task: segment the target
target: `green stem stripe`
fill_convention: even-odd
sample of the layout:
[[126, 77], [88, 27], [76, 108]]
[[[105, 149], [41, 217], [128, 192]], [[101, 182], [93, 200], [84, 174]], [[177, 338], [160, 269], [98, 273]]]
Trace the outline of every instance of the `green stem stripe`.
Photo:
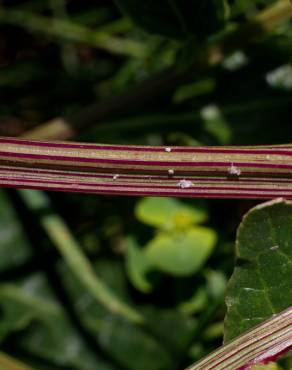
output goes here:
[[122, 195], [175, 196], [205, 198], [254, 198], [252, 199], [283, 197], [292, 199], [292, 149], [291, 145], [277, 146], [245, 147], [151, 147], [55, 142], [30, 140], [10, 138], [0, 138], [0, 187], [26, 188], [87, 193]]
[[247, 370], [256, 364], [262, 364], [276, 360], [279, 356], [288, 351], [292, 348], [292, 306], [281, 313], [275, 315], [268, 320], [243, 334], [224, 346], [215, 351], [202, 360], [186, 369], [188, 370]]

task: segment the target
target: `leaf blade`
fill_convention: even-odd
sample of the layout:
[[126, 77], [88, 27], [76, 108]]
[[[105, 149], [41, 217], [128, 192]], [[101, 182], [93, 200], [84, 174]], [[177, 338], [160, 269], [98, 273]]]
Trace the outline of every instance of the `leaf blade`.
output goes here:
[[270, 316], [292, 305], [292, 294], [290, 285], [292, 278], [292, 241], [291, 234], [292, 210], [292, 202], [277, 199], [260, 205], [248, 212], [238, 230], [236, 245], [237, 265], [230, 281], [226, 300], [227, 312], [225, 323], [225, 341], [229, 340]]

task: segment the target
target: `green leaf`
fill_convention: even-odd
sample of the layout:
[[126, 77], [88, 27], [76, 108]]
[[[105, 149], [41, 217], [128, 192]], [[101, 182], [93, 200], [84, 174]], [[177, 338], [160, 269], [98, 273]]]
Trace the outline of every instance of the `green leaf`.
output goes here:
[[202, 287], [200, 287], [193, 295], [190, 299], [186, 301], [181, 303], [178, 308], [182, 313], [191, 315], [200, 311], [202, 311], [207, 304], [208, 302], [208, 296], [206, 291], [207, 290]]
[[227, 280], [226, 277], [223, 272], [219, 270], [218, 271], [209, 269], [206, 271], [207, 289], [209, 296], [213, 299], [219, 299], [219, 298], [224, 296], [226, 289]]
[[[75, 370], [112, 370], [114, 369], [98, 361], [98, 357], [87, 348], [86, 344], [73, 327], [61, 306], [54, 300], [54, 296], [50, 294], [45, 280], [39, 274], [26, 280], [22, 287], [11, 284], [4, 284], [0, 285], [0, 307], [2, 315], [0, 323], [0, 341], [4, 340], [9, 333], [21, 331], [23, 335], [14, 343], [27, 352], [49, 361], [53, 363], [57, 366], [68, 366]], [[43, 296], [45, 291], [48, 295], [45, 299]]]
[[195, 99], [197, 97], [211, 93], [215, 89], [216, 85], [215, 80], [211, 78], [206, 78], [192, 83], [183, 85], [178, 88], [174, 94], [173, 98], [173, 102], [176, 103], [181, 103], [191, 99]]
[[130, 370], [153, 370], [170, 369], [172, 363], [171, 356], [158, 341], [145, 332], [144, 332], [138, 327], [130, 323], [128, 323], [115, 316], [104, 318], [100, 324], [99, 329], [97, 334], [98, 336], [100, 346], [108, 353], [125, 367]]
[[292, 305], [292, 292], [291, 288], [292, 274], [292, 202], [277, 199], [258, 206], [251, 210], [244, 218], [238, 230], [236, 244], [237, 264], [229, 284], [226, 302], [228, 309], [225, 324], [225, 341], [232, 339], [244, 331], [261, 322], [272, 315]]
[[125, 14], [132, 18], [135, 23], [147, 31], [176, 39], [185, 39], [194, 34], [201, 38], [220, 29], [229, 12], [228, 4], [226, 0], [198, 0], [194, 1], [186, 0], [159, 0], [161, 1], [150, 0], [138, 2], [135, 0], [114, 0]]
[[[129, 370], [161, 370], [171, 369], [172, 359], [171, 355], [157, 339], [152, 337], [147, 331], [144, 331], [142, 327], [129, 322], [116, 315], [109, 313], [104, 307], [99, 304], [85, 291], [80, 283], [67, 267], [63, 266], [62, 270], [64, 282], [70, 295], [76, 310], [85, 328], [92, 333], [101, 347], [119, 363], [125, 368]], [[122, 264], [112, 261], [99, 260], [95, 267], [106, 284], [118, 295], [122, 295], [124, 299], [127, 291], [126, 285], [121, 291], [120, 289], [126, 282]]]
[[18, 266], [23, 263], [26, 262], [31, 255], [31, 250], [27, 239], [23, 229], [19, 221], [16, 213], [5, 191], [1, 189], [0, 192], [0, 205], [1, 203], [0, 212], [0, 271]]
[[159, 338], [160, 342], [173, 354], [176, 353], [182, 355], [188, 347], [190, 342], [193, 338], [194, 332], [197, 326], [197, 320], [177, 310], [171, 309], [162, 309], [150, 306], [144, 309], [143, 313], [147, 319], [147, 323], [152, 333], [154, 333], [156, 338]]
[[172, 198], [146, 197], [139, 201], [135, 209], [135, 214], [139, 221], [154, 227], [167, 229], [188, 227], [195, 223], [201, 223], [207, 220], [207, 213], [204, 208], [197, 206], [190, 206]]
[[175, 232], [171, 233], [161, 232], [155, 238], [150, 241], [146, 247], [145, 252], [150, 261], [155, 267], [164, 272], [177, 276], [188, 276], [198, 271], [203, 265], [211, 253], [216, 242], [216, 233], [211, 229], [203, 227], [192, 227], [183, 232]]
[[151, 291], [152, 287], [148, 280], [146, 276], [149, 271], [152, 270], [152, 266], [147, 259], [145, 255], [141, 249], [137, 244], [136, 240], [132, 237], [128, 237], [125, 243], [126, 247], [126, 268], [127, 274], [130, 280], [134, 287], [142, 292], [147, 293]]

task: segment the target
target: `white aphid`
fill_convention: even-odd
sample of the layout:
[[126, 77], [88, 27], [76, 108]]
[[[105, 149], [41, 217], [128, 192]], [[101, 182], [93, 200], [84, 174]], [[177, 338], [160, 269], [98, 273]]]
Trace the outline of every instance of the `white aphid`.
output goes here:
[[274, 251], [280, 248], [278, 247], [280, 246], [276, 245], [271, 247], [270, 246], [270, 250]]
[[174, 175], [174, 170], [173, 169], [169, 169], [168, 172], [169, 175]]
[[165, 150], [165, 152], [171, 152], [173, 150], [169, 147], [166, 147]]
[[187, 180], [183, 180], [185, 179], [181, 180], [178, 182], [178, 186], [181, 188], [186, 189], [184, 188], [189, 188], [193, 186], [193, 183], [191, 181]]
[[228, 170], [228, 171], [230, 175], [234, 175], [238, 176], [242, 173], [241, 172], [240, 168], [236, 166], [232, 163]]
[[117, 180], [118, 179], [120, 175], [119, 174], [116, 174], [113, 176], [113, 180]]

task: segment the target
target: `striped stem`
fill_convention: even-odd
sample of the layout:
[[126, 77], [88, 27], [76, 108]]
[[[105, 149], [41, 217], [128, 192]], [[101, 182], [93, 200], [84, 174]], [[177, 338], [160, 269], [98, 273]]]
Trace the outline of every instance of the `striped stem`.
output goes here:
[[249, 370], [254, 364], [264, 364], [275, 360], [283, 354], [289, 351], [292, 347], [292, 306], [281, 313], [274, 315], [269, 319], [263, 323], [253, 328], [212, 353], [202, 360], [186, 369], [188, 370]]
[[30, 140], [11, 138], [0, 138], [0, 187], [6, 187], [39, 189], [59, 191], [119, 195], [196, 197], [201, 198], [242, 198], [261, 199], [279, 197], [292, 198], [292, 146], [226, 147], [153, 147], [56, 142]]

